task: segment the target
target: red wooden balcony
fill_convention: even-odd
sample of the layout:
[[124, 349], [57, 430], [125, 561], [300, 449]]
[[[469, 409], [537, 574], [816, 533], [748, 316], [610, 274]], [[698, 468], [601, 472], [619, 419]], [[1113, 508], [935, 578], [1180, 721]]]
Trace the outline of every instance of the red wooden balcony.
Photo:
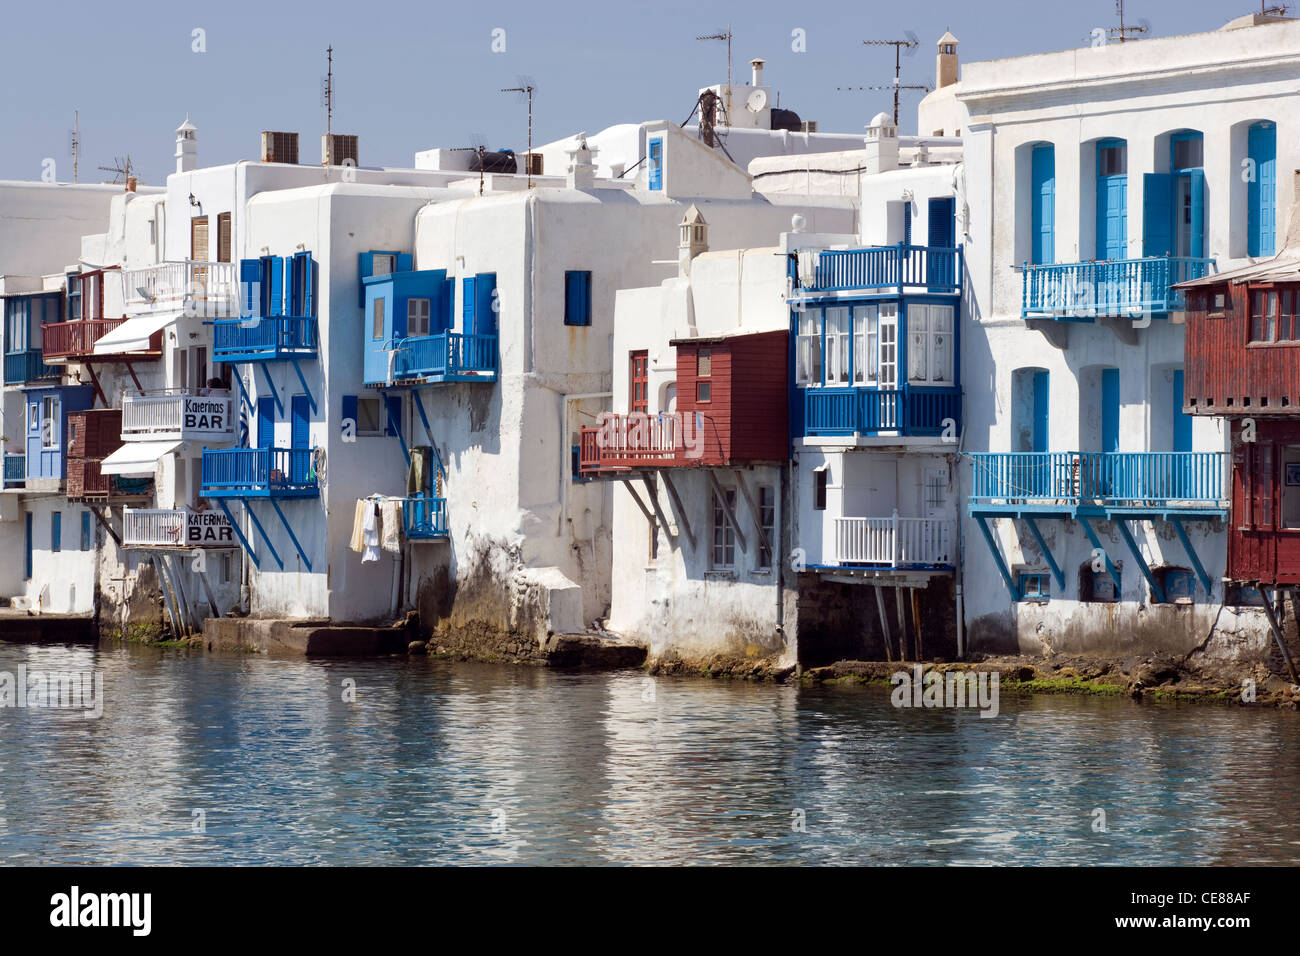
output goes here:
[[153, 496], [154, 484], [152, 478], [128, 477], [102, 473], [102, 460], [69, 458], [66, 464], [67, 477], [66, 484], [66, 494], [69, 499], [108, 502], [145, 501]]
[[[90, 319], [47, 324], [42, 329], [42, 351], [45, 362], [77, 360], [93, 355], [95, 341], [122, 324], [126, 318]], [[161, 350], [160, 332], [157, 351]]]

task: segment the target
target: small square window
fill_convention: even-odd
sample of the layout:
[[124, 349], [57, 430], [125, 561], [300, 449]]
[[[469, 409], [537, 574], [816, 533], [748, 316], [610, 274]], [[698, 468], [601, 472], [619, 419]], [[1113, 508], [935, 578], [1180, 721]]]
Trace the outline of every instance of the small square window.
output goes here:
[[372, 339], [381, 341], [384, 337], [385, 315], [385, 304], [386, 300], [382, 298], [377, 298], [373, 301], [372, 310]]
[[395, 270], [396, 260], [396, 256], [392, 254], [377, 254], [373, 254], [372, 263], [372, 276], [380, 276], [392, 274]]
[[565, 274], [564, 324], [572, 326], [590, 326], [592, 316], [591, 293], [591, 283], [592, 275], [590, 271], [569, 270]]
[[1047, 602], [1050, 598], [1050, 574], [1045, 572], [1031, 571], [1021, 571], [1018, 576], [1019, 587], [1022, 601], [1041, 603]]
[[407, 327], [407, 336], [412, 337], [422, 337], [430, 335], [430, 300], [426, 298], [412, 298], [408, 300]]
[[700, 349], [697, 354], [697, 377], [707, 377], [711, 375], [711, 350], [707, 349]]
[[696, 401], [702, 403], [707, 403], [711, 401], [711, 383], [706, 381], [698, 381], [696, 387]]
[[1214, 292], [1209, 295], [1209, 304], [1208, 311], [1210, 315], [1219, 316], [1223, 316], [1226, 312], [1227, 305], [1226, 300], [1226, 293], [1222, 292]]
[[381, 436], [385, 434], [385, 429], [381, 421], [381, 402], [379, 398], [369, 397], [359, 397], [357, 403], [357, 435], [362, 436]]
[[814, 472], [814, 510], [826, 511], [827, 503], [828, 471], [826, 468], [821, 468]]

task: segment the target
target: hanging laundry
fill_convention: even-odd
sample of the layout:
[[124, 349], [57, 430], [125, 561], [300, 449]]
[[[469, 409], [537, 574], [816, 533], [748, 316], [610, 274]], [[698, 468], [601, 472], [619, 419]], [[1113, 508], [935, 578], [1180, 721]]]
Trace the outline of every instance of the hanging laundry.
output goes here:
[[381, 538], [383, 551], [397, 554], [401, 554], [402, 518], [402, 502], [398, 499], [383, 499], [381, 503]]
[[363, 529], [363, 537], [365, 546], [362, 558], [362, 563], [377, 562], [380, 558], [379, 546], [380, 540], [380, 507], [378, 502], [371, 500], [366, 500], [365, 507]]
[[366, 506], [370, 503], [367, 499], [360, 499], [356, 503], [353, 526], [349, 547], [352, 551], [360, 553], [364, 550], [364, 527]]
[[427, 445], [421, 445], [410, 448], [410, 462], [408, 470], [407, 491], [407, 496], [414, 496], [428, 493], [432, 466], [432, 447]]

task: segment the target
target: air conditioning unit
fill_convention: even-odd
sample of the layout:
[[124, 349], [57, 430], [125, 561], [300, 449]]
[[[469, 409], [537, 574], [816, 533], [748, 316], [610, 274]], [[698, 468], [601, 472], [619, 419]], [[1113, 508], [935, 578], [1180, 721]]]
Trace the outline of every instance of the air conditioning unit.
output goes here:
[[539, 176], [543, 174], [543, 155], [539, 153], [524, 153], [525, 166], [524, 171], [526, 175], [535, 176]]
[[358, 145], [359, 139], [358, 135], [340, 134], [323, 134], [321, 150], [322, 164], [328, 166], [349, 164], [356, 167], [359, 163], [358, 154]]
[[299, 163], [299, 143], [298, 132], [284, 132], [262, 131], [261, 136], [261, 161], [266, 162], [294, 164]]

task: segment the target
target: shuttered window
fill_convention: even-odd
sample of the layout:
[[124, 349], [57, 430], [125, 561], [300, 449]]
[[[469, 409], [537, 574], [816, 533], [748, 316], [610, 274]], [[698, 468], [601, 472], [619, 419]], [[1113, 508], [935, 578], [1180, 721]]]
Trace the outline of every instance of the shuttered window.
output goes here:
[[591, 271], [566, 271], [565, 278], [565, 324], [572, 326], [591, 326]]
[[209, 260], [209, 224], [206, 216], [194, 217], [191, 221], [191, 260], [198, 262], [205, 262]]
[[230, 212], [218, 214], [217, 221], [217, 262], [231, 262], [232, 246], [232, 217]]

